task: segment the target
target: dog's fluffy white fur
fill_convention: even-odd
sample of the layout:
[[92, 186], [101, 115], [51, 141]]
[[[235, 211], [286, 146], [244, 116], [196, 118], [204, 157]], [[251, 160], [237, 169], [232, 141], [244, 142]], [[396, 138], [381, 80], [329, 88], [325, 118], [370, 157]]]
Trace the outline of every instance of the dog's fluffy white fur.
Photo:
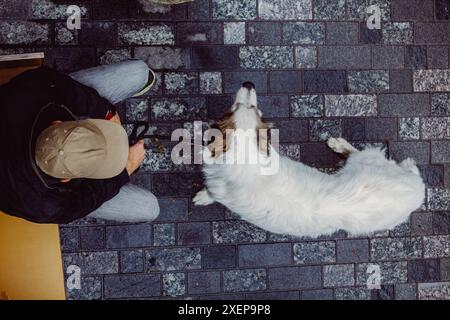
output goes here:
[[[345, 230], [354, 235], [361, 235], [387, 229], [391, 229], [407, 220], [411, 212], [419, 208], [423, 201], [425, 188], [417, 167], [412, 159], [407, 159], [398, 164], [392, 160], [386, 159], [384, 151], [379, 148], [367, 148], [362, 151], [358, 151], [342, 138], [330, 138], [327, 145], [336, 152], [349, 154], [345, 167], [336, 173], [331, 175], [277, 154], [272, 147], [269, 157], [279, 156], [279, 171], [273, 175], [261, 175], [260, 164], [221, 164], [226, 153], [235, 152], [239, 148], [236, 130], [224, 154], [213, 154], [209, 148], [204, 148], [203, 153], [204, 162], [203, 166], [206, 188], [197, 193], [194, 199], [195, 205], [207, 205], [217, 201], [250, 222], [271, 232], [301, 236], [315, 236], [331, 234], [340, 229]], [[257, 107], [255, 90], [242, 87], [236, 95], [236, 100], [231, 109], [232, 114], [229, 119], [234, 129], [256, 129], [261, 123], [261, 112]], [[256, 144], [256, 130], [252, 142]]]

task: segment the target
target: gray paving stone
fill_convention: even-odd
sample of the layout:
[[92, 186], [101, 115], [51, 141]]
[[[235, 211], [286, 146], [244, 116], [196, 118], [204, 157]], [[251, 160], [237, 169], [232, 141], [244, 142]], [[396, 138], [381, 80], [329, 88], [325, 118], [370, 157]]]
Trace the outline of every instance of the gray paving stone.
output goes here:
[[153, 239], [154, 237], [153, 244], [155, 246], [168, 246], [175, 245], [175, 225], [173, 224], [154, 224], [153, 227]]
[[105, 276], [104, 281], [104, 294], [106, 299], [117, 298], [139, 298], [159, 296], [161, 295], [161, 279], [160, 275], [151, 275], [137, 274], [135, 275], [115, 275]]
[[177, 241], [179, 245], [188, 245], [203, 244], [207, 244], [211, 242], [211, 237], [210, 222], [194, 222], [192, 223], [182, 223], [178, 224], [177, 233]]
[[345, 0], [313, 0], [313, 7], [314, 9], [313, 16], [315, 20], [340, 20], [344, 19], [346, 15]]
[[358, 25], [360, 25], [359, 30], [359, 34], [360, 42], [366, 44], [381, 44], [382, 42], [382, 30], [380, 29], [368, 29], [367, 24], [366, 22], [362, 22]]
[[395, 287], [395, 296], [396, 300], [416, 300], [417, 298], [417, 292], [416, 285], [414, 284], [396, 284]]
[[411, 238], [387, 238], [371, 239], [371, 256], [372, 260], [376, 261], [383, 260], [390, 260], [412, 258], [419, 258], [422, 254], [422, 238], [413, 237]]
[[256, 0], [243, 1], [235, 0], [224, 1], [220, 0], [212, 0], [212, 18], [219, 20], [245, 20], [255, 19], [257, 14], [257, 4]]
[[436, 116], [450, 116], [450, 94], [448, 93], [439, 93], [435, 94], [431, 94], [431, 115]]
[[365, 119], [363, 118], [346, 118], [342, 119], [342, 137], [349, 141], [362, 140], [365, 138]]
[[117, 31], [116, 24], [111, 22], [85, 22], [81, 25], [81, 29], [79, 32], [79, 36], [78, 38], [80, 45], [89, 46], [105, 47], [109, 47], [116, 46], [117, 38]]
[[409, 157], [414, 159], [417, 164], [428, 164], [429, 160], [429, 144], [426, 142], [391, 142], [389, 145], [390, 156], [397, 161], [402, 161]]
[[450, 138], [450, 117], [439, 117], [434, 118], [422, 118], [422, 123], [421, 130], [423, 139], [443, 139]]
[[293, 68], [293, 51], [291, 47], [283, 46], [247, 46], [245, 47], [241, 47], [239, 51], [240, 66], [245, 69], [263, 69], [267, 68], [280, 69]]
[[158, 70], [163, 69], [183, 69], [190, 66], [190, 51], [184, 48], [162, 47], [155, 46], [153, 47], [136, 47], [134, 50], [134, 57], [144, 61], [148, 64], [150, 68]]
[[131, 53], [129, 49], [128, 48], [122, 49], [106, 49], [102, 48], [97, 50], [97, 56], [99, 57], [99, 61], [100, 65], [107, 65], [120, 62], [131, 58]]
[[289, 117], [289, 99], [287, 95], [283, 96], [280, 95], [276, 96], [259, 96], [258, 101], [258, 108], [262, 111], [263, 117], [268, 118], [285, 118]]
[[[69, 4], [63, 4], [55, 3], [55, 1], [45, 0], [31, 0], [31, 13], [33, 19], [67, 19], [68, 16], [67, 11]], [[80, 8], [81, 18], [87, 18], [89, 11], [87, 6], [81, 2], [75, 2], [70, 4], [76, 5]]]
[[330, 287], [349, 286], [354, 285], [355, 281], [354, 276], [354, 265], [350, 264], [344, 265], [327, 265], [323, 267], [323, 282], [325, 287]]
[[120, 272], [123, 273], [130, 273], [143, 272], [144, 270], [144, 258], [143, 251], [139, 249], [135, 250], [128, 250], [120, 251]]
[[69, 300], [100, 300], [102, 297], [102, 281], [101, 277], [87, 277], [81, 276], [81, 289], [75, 289], [77, 288], [72, 289], [66, 288], [66, 298]]
[[348, 81], [349, 91], [353, 93], [373, 93], [384, 92], [389, 90], [389, 72], [386, 70], [372, 70], [368, 71], [348, 71]]
[[312, 0], [260, 0], [259, 2], [258, 11], [260, 19], [271, 20], [307, 20], [312, 19]]
[[449, 4], [448, 0], [436, 0], [435, 2], [435, 6], [436, 18], [439, 20], [449, 20], [450, 18], [450, 2]]
[[420, 137], [420, 118], [400, 118], [399, 121], [399, 138], [403, 140], [418, 140]]
[[243, 270], [239, 270], [223, 271], [223, 290], [226, 292], [252, 291], [265, 290], [267, 286], [267, 277], [265, 269], [247, 269]]
[[30, 13], [31, 4], [29, 0], [20, 0], [12, 2], [6, 0], [2, 0], [2, 4], [0, 8], [0, 17], [2, 18], [17, 19], [25, 19], [29, 17]]
[[434, 20], [433, 4], [434, 0], [393, 0], [391, 2], [392, 20], [397, 21], [422, 20]]
[[431, 145], [431, 162], [434, 163], [448, 163], [449, 161], [450, 147], [450, 142], [448, 141], [433, 141]]
[[304, 95], [300, 96], [291, 96], [291, 113], [293, 117], [307, 118], [308, 117], [319, 117], [323, 116], [324, 112], [324, 99], [322, 95]]
[[306, 290], [301, 292], [301, 299], [304, 300], [333, 300], [333, 290], [331, 289], [320, 289], [316, 290]]
[[273, 71], [269, 73], [269, 91], [272, 93], [298, 93], [302, 91], [302, 79], [300, 71]]
[[185, 295], [186, 291], [186, 286], [185, 282], [186, 282], [184, 273], [167, 273], [163, 275], [162, 279], [163, 283], [163, 295], [165, 296], [174, 297], [181, 296]]
[[188, 97], [186, 98], [169, 98], [164, 99], [158, 98], [153, 98], [149, 100], [149, 106], [152, 119], [158, 121], [173, 120], [171, 121], [197, 120], [206, 117], [206, 110], [205, 101], [203, 98], [193, 97]]
[[405, 49], [401, 46], [374, 46], [372, 50], [372, 67], [375, 69], [402, 69], [404, 66]]
[[301, 267], [296, 267], [274, 268], [269, 269], [268, 279], [269, 281], [269, 289], [284, 290], [312, 289], [322, 288], [321, 266], [303, 266]]
[[354, 94], [350, 95], [325, 95], [325, 116], [375, 116], [377, 113], [377, 101], [375, 95], [363, 95]]
[[430, 99], [429, 95], [425, 94], [382, 94], [378, 96], [379, 106], [379, 115], [384, 116], [403, 116], [407, 117], [416, 116], [424, 116], [429, 115], [430, 109]]
[[71, 30], [67, 29], [67, 27], [65, 23], [56, 23], [55, 26], [55, 43], [59, 45], [77, 45], [78, 43], [78, 34], [77, 30]]
[[366, 122], [366, 136], [367, 140], [372, 141], [397, 140], [397, 119], [393, 118], [376, 118], [368, 118]]
[[325, 40], [325, 24], [316, 22], [289, 22], [283, 24], [282, 33], [283, 43], [287, 45], [296, 45], [301, 44], [305, 45], [318, 44], [324, 44]]
[[369, 46], [364, 45], [360, 46], [327, 46], [319, 47], [318, 54], [319, 68], [332, 69], [367, 69], [371, 67], [371, 50]]
[[103, 227], [83, 227], [79, 229], [80, 234], [81, 246], [82, 250], [88, 250], [101, 249], [105, 248], [105, 231]]
[[[331, 45], [352, 45], [358, 43], [358, 34], [359, 24], [355, 22], [326, 22], [326, 44]], [[337, 1], [345, 2], [341, 0]]]
[[201, 252], [203, 268], [208, 269], [214, 269], [231, 268], [236, 267], [237, 263], [237, 259], [238, 255], [236, 246], [226, 245], [222, 245], [218, 246], [206, 246], [201, 248]]
[[380, 8], [382, 21], [390, 20], [390, 0], [371, 0], [367, 1], [355, 0], [347, 0], [347, 9], [349, 18], [353, 20], [366, 20], [368, 16], [366, 10], [368, 5], [376, 5]]
[[450, 212], [434, 212], [433, 215], [433, 233], [436, 234], [449, 234], [450, 232]]
[[[239, 67], [239, 54], [237, 46], [226, 45], [228, 46], [196, 46], [192, 47], [191, 67], [197, 69], [208, 71], [225, 70], [233, 70]], [[206, 60], [205, 57], [209, 57]]]
[[187, 94], [196, 94], [198, 91], [198, 77], [197, 73], [191, 72], [185, 73], [187, 72], [171, 72], [164, 74], [164, 87], [166, 94], [176, 94], [180, 95]]
[[104, 274], [109, 274], [118, 273], [119, 270], [118, 253], [114, 251], [104, 251], [100, 252], [89, 252], [79, 253], [63, 254], [63, 262], [64, 270], [67, 270], [67, 267], [71, 265], [75, 265], [79, 267], [83, 275]]
[[130, 99], [126, 101], [126, 117], [127, 121], [147, 121], [148, 119], [148, 103], [147, 99]]
[[63, 252], [70, 251], [75, 251], [79, 249], [80, 247], [80, 243], [79, 228], [75, 227], [61, 227], [59, 229], [61, 248]]
[[224, 43], [224, 31], [220, 23], [198, 23], [200, 22], [193, 23], [190, 22], [186, 23], [178, 23], [177, 26], [176, 39], [177, 44], [182, 46], [200, 44], [220, 44]]
[[121, 44], [128, 45], [173, 45], [175, 41], [175, 36], [173, 28], [171, 26], [159, 24], [157, 25], [153, 24], [141, 23], [119, 23], [118, 28], [119, 40]]
[[427, 51], [428, 67], [432, 69], [445, 69], [449, 68], [449, 52], [448, 47], [440, 46], [429, 46]]
[[293, 142], [297, 143], [300, 141], [306, 141], [309, 139], [308, 132], [308, 122], [305, 120], [294, 119], [296, 120], [277, 120], [273, 121], [276, 128], [282, 128], [284, 129], [279, 131], [279, 139], [281, 143], [289, 142]]
[[224, 220], [225, 216], [225, 207], [217, 203], [216, 203], [206, 206], [198, 206], [192, 205], [191, 207], [191, 211], [189, 216], [189, 220], [194, 221], [203, 221], [220, 220]]
[[428, 208], [431, 210], [450, 210], [450, 189], [448, 188], [430, 188], [427, 190], [427, 194], [428, 198], [427, 197]]
[[322, 241], [318, 242], [302, 242], [293, 244], [294, 259], [294, 263], [299, 264], [312, 264], [327, 263], [331, 263], [336, 261], [336, 255], [335, 242], [331, 241]]
[[381, 279], [380, 284], [387, 285], [391, 284], [406, 283], [408, 279], [407, 274], [408, 270], [406, 261], [395, 261], [393, 262], [388, 262], [366, 263], [360, 263], [356, 265], [356, 284], [366, 286], [370, 275], [373, 273], [369, 272], [375, 267], [379, 267]]
[[315, 68], [317, 65], [317, 49], [314, 47], [296, 47], [295, 50], [295, 63], [297, 68]]
[[425, 46], [408, 46], [406, 49], [406, 59], [405, 64], [407, 68], [416, 69], [426, 69], [427, 67], [427, 50]]
[[292, 257], [292, 249], [290, 244], [286, 243], [282, 243], [278, 244], [265, 244], [247, 245], [243, 245], [239, 246], [239, 266], [244, 267], [278, 266], [287, 265], [291, 263]]
[[145, 260], [145, 267], [148, 272], [159, 271], [176, 271], [201, 269], [201, 258], [200, 249], [196, 248], [152, 248], [144, 251]]
[[368, 261], [369, 257], [369, 247], [368, 240], [364, 239], [357, 239], [353, 240], [339, 240], [335, 243], [337, 243], [337, 263], [346, 263], [363, 262]]
[[255, 71], [247, 71], [243, 72], [239, 71], [237, 72], [227, 72], [223, 73], [224, 93], [228, 93], [235, 94], [242, 86], [243, 82], [249, 81], [253, 83], [258, 93], [263, 93], [267, 92], [267, 76], [268, 78], [267, 72]]
[[433, 44], [440, 45], [447, 45], [450, 41], [450, 22], [442, 23], [426, 22], [414, 23], [414, 40], [416, 44], [425, 44], [429, 45]]
[[383, 43], [393, 45], [402, 44], [411, 44], [413, 41], [413, 27], [411, 23], [407, 22], [394, 22], [390, 23], [383, 24]]
[[444, 258], [440, 259], [440, 269], [439, 267], [440, 273], [440, 279], [443, 280], [450, 280], [450, 259], [448, 258]]
[[303, 91], [306, 93], [340, 93], [347, 92], [348, 90], [345, 71], [339, 70], [335, 71], [329, 70], [306, 70], [303, 74]]
[[299, 292], [297, 291], [277, 291], [275, 292], [261, 292], [247, 293], [246, 296], [246, 300], [298, 300], [299, 298]]
[[318, 120], [310, 120], [309, 132], [310, 136], [310, 141], [325, 141], [329, 139], [327, 138], [334, 137], [338, 137], [342, 136], [341, 120], [324, 120], [320, 119]]
[[188, 16], [191, 20], [195, 21], [202, 20], [208, 20], [210, 17], [210, 4], [209, 0], [196, 0], [198, 1], [188, 3]]
[[282, 144], [284, 145], [280, 145], [280, 154], [289, 158], [295, 161], [300, 161], [300, 146], [297, 144]]
[[222, 92], [222, 74], [219, 72], [201, 72], [199, 76], [199, 82], [200, 93], [203, 94], [221, 94]]
[[106, 248], [117, 248], [140, 247], [151, 246], [151, 226], [148, 224], [134, 224], [136, 225], [114, 226], [110, 226], [106, 227]]
[[301, 145], [301, 159], [302, 163], [318, 168], [330, 168], [335, 167], [339, 160], [338, 155], [331, 150], [325, 143], [322, 142], [318, 143], [310, 143]]
[[248, 44], [253, 45], [281, 45], [282, 32], [281, 23], [267, 22], [248, 22]]
[[438, 282], [434, 283], [418, 283], [418, 294], [419, 300], [450, 300], [450, 282]]
[[263, 230], [249, 223], [242, 221], [222, 221], [220, 222], [213, 222], [213, 242], [218, 244], [225, 243], [236, 243], [259, 242], [264, 242], [266, 239], [266, 232]]
[[191, 294], [220, 293], [221, 289], [221, 277], [220, 272], [192, 272], [188, 274], [188, 293]]
[[426, 165], [428, 166], [423, 166], [419, 167], [423, 179], [425, 184], [428, 186], [443, 186], [444, 184], [444, 167], [441, 165]]
[[226, 22], [228, 23], [224, 23], [224, 44], [245, 44], [246, 42], [246, 34], [245, 29], [246, 23], [244, 22]]
[[440, 280], [439, 267], [439, 263], [438, 259], [417, 259], [408, 261], [408, 278], [409, 282], [432, 282]]
[[43, 45], [50, 44], [50, 30], [48, 25], [34, 22], [24, 21], [0, 21], [0, 44], [5, 45]]
[[335, 294], [336, 300], [370, 300], [370, 290], [369, 290], [365, 287], [350, 287], [348, 288], [336, 288], [335, 290]]
[[434, 91], [450, 91], [450, 84], [448, 80], [450, 77], [450, 69], [437, 69], [433, 70], [418, 70], [414, 71], [413, 78], [414, 92]]
[[411, 235], [416, 236], [424, 235], [428, 235], [433, 233], [433, 226], [432, 215], [431, 213], [423, 212], [419, 212], [415, 213], [412, 213], [411, 218]]

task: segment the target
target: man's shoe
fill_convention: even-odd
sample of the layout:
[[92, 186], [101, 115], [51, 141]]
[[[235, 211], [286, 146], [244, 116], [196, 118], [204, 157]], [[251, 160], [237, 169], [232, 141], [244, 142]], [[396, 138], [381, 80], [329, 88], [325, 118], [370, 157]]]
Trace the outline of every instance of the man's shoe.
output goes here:
[[148, 81], [144, 88], [134, 95], [133, 96], [133, 97], [137, 97], [143, 95], [149, 91], [151, 87], [155, 84], [156, 80], [156, 76], [154, 72], [150, 69], [149, 68], [149, 72]]

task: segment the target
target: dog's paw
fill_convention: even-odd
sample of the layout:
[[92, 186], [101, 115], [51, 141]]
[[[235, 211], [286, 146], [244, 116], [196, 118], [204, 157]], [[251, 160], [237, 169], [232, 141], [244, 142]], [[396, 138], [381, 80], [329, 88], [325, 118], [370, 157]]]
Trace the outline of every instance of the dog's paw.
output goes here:
[[206, 190], [208, 189], [201, 189], [203, 190], [199, 191], [193, 199], [194, 204], [199, 206], [202, 205], [204, 206], [207, 205], [214, 203], [214, 201], [209, 194], [210, 193]]
[[342, 138], [334, 138], [330, 137], [327, 141], [327, 145], [335, 152], [340, 154], [345, 153], [350, 153], [357, 150], [354, 147], [344, 139]]

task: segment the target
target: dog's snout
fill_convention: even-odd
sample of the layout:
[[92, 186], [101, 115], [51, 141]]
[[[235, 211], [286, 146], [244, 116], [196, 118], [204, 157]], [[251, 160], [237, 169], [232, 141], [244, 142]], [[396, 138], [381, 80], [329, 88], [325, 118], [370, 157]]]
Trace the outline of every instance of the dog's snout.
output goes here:
[[247, 81], [245, 82], [241, 85], [249, 90], [255, 89], [255, 85], [251, 82], [249, 81]]

